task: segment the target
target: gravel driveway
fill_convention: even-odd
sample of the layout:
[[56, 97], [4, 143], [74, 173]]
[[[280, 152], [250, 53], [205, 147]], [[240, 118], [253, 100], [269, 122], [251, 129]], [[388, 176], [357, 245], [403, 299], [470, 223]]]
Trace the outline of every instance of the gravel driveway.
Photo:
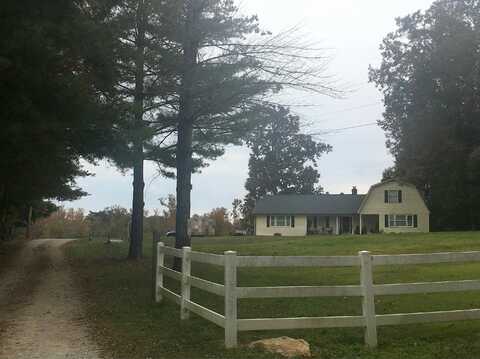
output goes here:
[[16, 258], [0, 277], [0, 359], [59, 359], [63, 358], [76, 359], [100, 359], [99, 350], [89, 335], [82, 301], [72, 279], [72, 274], [63, 254], [61, 246], [70, 240], [43, 239], [26, 242], [24, 247], [18, 252]]

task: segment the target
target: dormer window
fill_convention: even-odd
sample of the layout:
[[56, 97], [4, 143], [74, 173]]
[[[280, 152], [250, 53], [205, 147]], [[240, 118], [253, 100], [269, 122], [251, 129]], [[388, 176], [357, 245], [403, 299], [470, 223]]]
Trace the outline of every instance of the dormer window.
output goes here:
[[402, 191], [400, 190], [385, 190], [385, 203], [402, 203]]

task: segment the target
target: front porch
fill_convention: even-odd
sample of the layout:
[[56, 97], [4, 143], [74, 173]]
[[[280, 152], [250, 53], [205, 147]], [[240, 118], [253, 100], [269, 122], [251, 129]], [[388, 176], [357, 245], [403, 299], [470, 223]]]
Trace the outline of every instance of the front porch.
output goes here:
[[375, 233], [379, 232], [379, 215], [366, 215], [353, 214], [349, 215], [325, 215], [307, 216], [307, 235], [317, 235], [321, 234], [328, 235], [338, 235]]

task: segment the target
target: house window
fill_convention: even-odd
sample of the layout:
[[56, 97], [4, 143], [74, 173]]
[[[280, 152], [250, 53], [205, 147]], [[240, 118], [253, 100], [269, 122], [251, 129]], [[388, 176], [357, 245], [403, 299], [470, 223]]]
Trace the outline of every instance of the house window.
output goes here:
[[401, 196], [400, 191], [396, 190], [390, 190], [386, 191], [386, 203], [400, 203], [401, 201]]
[[271, 216], [271, 226], [274, 227], [290, 227], [291, 225], [291, 216]]
[[389, 227], [414, 227], [414, 215], [389, 215]]

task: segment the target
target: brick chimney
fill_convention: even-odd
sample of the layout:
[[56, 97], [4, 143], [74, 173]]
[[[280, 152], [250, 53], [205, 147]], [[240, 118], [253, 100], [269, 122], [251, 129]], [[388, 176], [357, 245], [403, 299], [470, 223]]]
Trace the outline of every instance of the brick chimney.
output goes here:
[[356, 186], [353, 186], [351, 193], [352, 191], [352, 195], [357, 195], [358, 193], [358, 191]]

